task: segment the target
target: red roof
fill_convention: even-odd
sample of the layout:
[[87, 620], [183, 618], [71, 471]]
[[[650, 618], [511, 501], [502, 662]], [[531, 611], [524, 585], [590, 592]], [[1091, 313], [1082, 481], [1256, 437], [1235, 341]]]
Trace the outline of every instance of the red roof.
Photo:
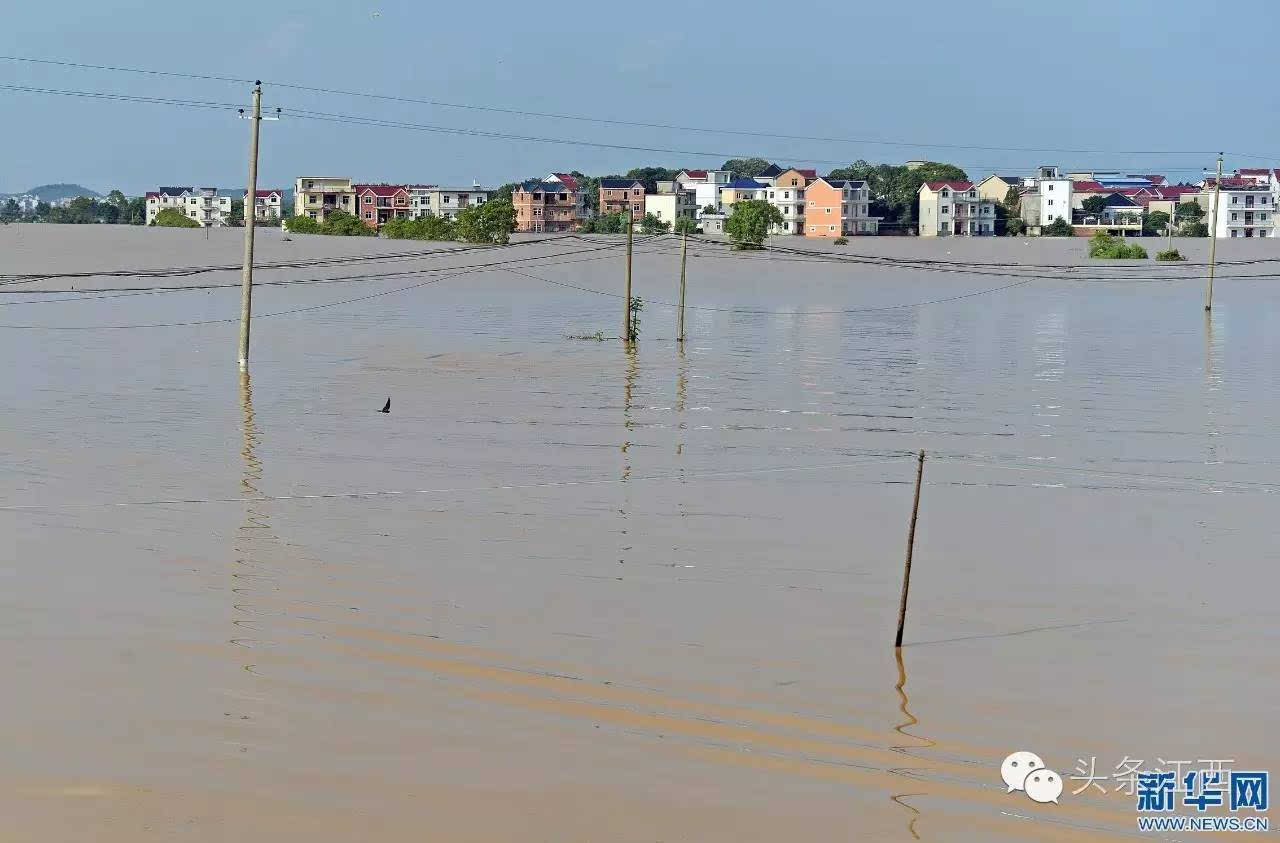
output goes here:
[[145, 195], [146, 198], [159, 198], [159, 192], [155, 191], [148, 191]]
[[1093, 181], [1074, 181], [1072, 185], [1073, 190], [1077, 192], [1102, 192], [1106, 190], [1099, 182]]
[[969, 181], [951, 180], [946, 180], [942, 181], [933, 181], [924, 183], [934, 192], [945, 186], [955, 190], [968, 190], [974, 187], [973, 183]]
[[1242, 176], [1267, 176], [1271, 174], [1271, 170], [1267, 168], [1243, 168], [1237, 170], [1238, 174]]
[[578, 180], [573, 176], [566, 173], [554, 173], [553, 175], [570, 190], [575, 191], [578, 189]]
[[816, 169], [808, 169], [796, 168], [797, 172], [798, 172], [806, 178], [811, 179], [817, 178], [817, 173]]
[[404, 186], [400, 185], [382, 184], [357, 184], [352, 186], [356, 193], [362, 193], [371, 192], [377, 196], [391, 197], [401, 192], [407, 192]]
[[274, 195], [282, 195], [282, 191], [275, 189], [259, 189], [255, 191], [255, 198], [268, 198]]
[[[1221, 182], [1221, 186], [1225, 188], [1243, 188], [1266, 189], [1265, 185], [1259, 184], [1256, 180], [1234, 177], [1224, 177]], [[1204, 181], [1206, 186], [1210, 186], [1214, 184], [1215, 178], [1208, 178]]]
[[686, 175], [692, 178], [707, 178], [707, 171], [702, 169], [687, 169], [682, 171]]

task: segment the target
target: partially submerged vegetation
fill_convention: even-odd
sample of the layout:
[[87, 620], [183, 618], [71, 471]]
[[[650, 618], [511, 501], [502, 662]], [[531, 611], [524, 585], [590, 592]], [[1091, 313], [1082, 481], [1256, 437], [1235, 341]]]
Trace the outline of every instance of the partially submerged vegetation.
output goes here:
[[1122, 239], [1100, 231], [1091, 238], [1089, 246], [1089, 253], [1090, 257], [1102, 259], [1148, 259], [1148, 253], [1140, 244], [1126, 244]]

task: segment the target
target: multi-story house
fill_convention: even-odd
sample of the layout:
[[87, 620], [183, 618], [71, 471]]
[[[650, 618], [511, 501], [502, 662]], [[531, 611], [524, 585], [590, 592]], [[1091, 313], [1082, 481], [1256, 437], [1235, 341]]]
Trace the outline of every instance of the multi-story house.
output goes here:
[[[1099, 231], [1126, 236], [1136, 236], [1141, 234], [1144, 208], [1140, 201], [1120, 191], [1104, 191], [1099, 193], [1091, 192], [1077, 202], [1078, 207], [1074, 208], [1071, 222], [1077, 234], [1091, 235]], [[1103, 203], [1103, 209], [1087, 211], [1083, 208], [1083, 201], [1090, 196], [1101, 196]]]
[[811, 237], [824, 237], [833, 238], [851, 235], [868, 235], [878, 233], [880, 218], [870, 216], [870, 189], [865, 181], [819, 178], [811, 181], [805, 189], [805, 235]]
[[1022, 176], [1010, 175], [998, 175], [994, 174], [984, 179], [976, 185], [980, 196], [997, 203], [1003, 203], [1008, 196], [1010, 190], [1023, 188], [1024, 179]]
[[676, 185], [680, 188], [693, 191], [700, 217], [704, 208], [711, 207], [718, 212], [721, 208], [721, 192], [732, 180], [732, 173], [727, 170], [682, 170], [675, 177]]
[[808, 183], [817, 177], [816, 171], [790, 168], [774, 176], [774, 184], [766, 190], [766, 199], [777, 208], [782, 216], [782, 223], [774, 226], [772, 232], [799, 235], [805, 234], [805, 190]]
[[576, 176], [568, 173], [551, 173], [543, 181], [559, 183], [564, 186], [572, 196], [575, 206], [574, 210], [575, 224], [579, 224], [591, 215], [588, 205], [587, 193]]
[[366, 226], [377, 229], [393, 218], [406, 218], [410, 216], [409, 192], [405, 186], [386, 184], [357, 184], [353, 186], [357, 199], [358, 216]]
[[531, 180], [518, 185], [512, 192], [512, 202], [516, 212], [516, 232], [560, 232], [576, 230], [580, 224], [579, 211], [579, 192], [560, 180], [556, 180]]
[[186, 199], [191, 195], [192, 187], [182, 187], [162, 186], [156, 191], [149, 191], [145, 194], [146, 202], [146, 223], [149, 225], [153, 223], [157, 214], [167, 208], [177, 208], [186, 214]]
[[307, 216], [322, 223], [328, 212], [337, 210], [356, 215], [356, 198], [351, 179], [330, 177], [301, 177], [296, 180], [294, 199], [294, 216]]
[[232, 200], [230, 196], [219, 196], [216, 187], [162, 187], [146, 194], [147, 224], [153, 223], [157, 214], [166, 208], [175, 208], [204, 227], [217, 227], [229, 225], [231, 220]]
[[[278, 189], [258, 189], [252, 204], [254, 220], [260, 222], [279, 222], [282, 217], [282, 204], [283, 192]], [[248, 216], [250, 204], [248, 200], [248, 191], [243, 193], [245, 205], [245, 215]]]
[[726, 184], [720, 194], [720, 205], [723, 212], [728, 213], [732, 211], [732, 206], [739, 201], [748, 200], [762, 200], [766, 198], [768, 186], [754, 179], [738, 179]]
[[[1212, 236], [1223, 238], [1275, 237], [1275, 206], [1270, 184], [1261, 180], [1223, 176], [1217, 195], [1218, 210], [1215, 231], [1211, 232]], [[1207, 200], [1207, 210], [1204, 221], [1212, 226], [1215, 201], [1215, 178], [1205, 179], [1202, 191]]]
[[406, 189], [409, 199], [409, 211], [407, 215], [414, 218], [425, 216], [434, 216], [450, 219], [455, 218], [459, 212], [468, 208], [483, 204], [489, 200], [491, 191], [476, 184], [469, 188], [454, 188], [431, 185], [407, 185]]
[[637, 221], [643, 216], [645, 209], [645, 192], [643, 183], [636, 179], [618, 178], [602, 178], [599, 183], [598, 212], [602, 215], [630, 212]]
[[670, 193], [647, 194], [643, 197], [645, 214], [654, 214], [661, 222], [673, 225], [676, 220], [681, 218], [696, 219], [698, 210], [695, 191], [686, 189], [678, 189]]
[[[943, 180], [923, 183], [918, 190], [919, 210], [919, 235], [923, 237], [944, 236], [978, 236], [995, 235], [995, 203], [989, 199], [983, 199], [972, 182], [959, 180]], [[1070, 212], [1068, 208], [1064, 216], [1069, 222]]]

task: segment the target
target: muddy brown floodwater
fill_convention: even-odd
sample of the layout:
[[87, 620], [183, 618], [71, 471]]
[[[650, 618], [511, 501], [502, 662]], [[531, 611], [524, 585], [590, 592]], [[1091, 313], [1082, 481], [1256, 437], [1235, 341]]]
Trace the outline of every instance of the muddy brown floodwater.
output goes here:
[[[467, 253], [417, 254], [424, 244], [297, 237], [266, 231], [259, 239], [260, 270], [250, 379], [236, 372], [236, 288], [153, 293], [119, 287], [236, 284], [236, 270], [179, 277], [10, 277], [0, 289], [2, 383], [0, 645], [6, 677], [0, 733], [0, 841], [230, 840], [661, 841], [1126, 839], [1137, 835], [1133, 797], [1092, 789], [1044, 806], [1003, 788], [998, 764], [1012, 750], [1031, 750], [1068, 778], [1083, 758], [1108, 777], [1122, 759], [1234, 759], [1236, 768], [1277, 768], [1280, 659], [1276, 609], [1280, 300], [1273, 242], [1223, 243], [1213, 319], [1203, 317], [1200, 267], [1066, 268], [1085, 262], [1083, 242], [854, 240], [832, 260], [691, 246], [687, 348], [672, 343], [678, 243], [638, 242], [635, 293], [645, 299], [637, 348], [565, 337], [620, 330], [621, 257], [615, 240], [563, 239]], [[0, 227], [0, 275], [237, 264], [239, 235], [105, 227]], [[916, 449], [929, 451], [902, 659], [891, 649]], [[903, 268], [852, 255], [994, 264], [983, 273], [938, 262]], [[1178, 244], [1197, 263], [1204, 241]]]

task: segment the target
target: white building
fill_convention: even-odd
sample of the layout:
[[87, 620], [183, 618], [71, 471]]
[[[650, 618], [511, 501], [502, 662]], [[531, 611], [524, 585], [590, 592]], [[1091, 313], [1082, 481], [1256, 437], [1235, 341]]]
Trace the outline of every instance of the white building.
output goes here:
[[[253, 204], [254, 221], [272, 223], [279, 222], [282, 218], [282, 208], [283, 192], [279, 189], [258, 189]], [[249, 212], [248, 192], [244, 191], [246, 218]]]
[[232, 198], [225, 196], [218, 196], [216, 187], [162, 187], [146, 194], [147, 224], [152, 224], [159, 212], [167, 208], [175, 208], [201, 225], [216, 227], [230, 225]]
[[772, 233], [801, 235], [805, 234], [805, 189], [808, 183], [817, 178], [816, 171], [791, 168], [772, 176], [774, 184], [766, 189], [766, 200], [778, 209], [782, 217], [782, 224], [772, 226]]
[[721, 199], [721, 191], [732, 181], [732, 172], [725, 170], [683, 170], [675, 176], [675, 183], [684, 189], [694, 191], [698, 214], [701, 218], [702, 209], [709, 206], [715, 208], [717, 212], [722, 210]]
[[483, 204], [489, 200], [491, 191], [476, 184], [469, 188], [454, 188], [429, 185], [412, 185], [407, 188], [410, 194], [410, 217], [433, 216], [452, 219], [462, 210]]
[[[981, 197], [975, 185], [970, 181], [947, 180], [923, 183], [918, 190], [919, 208], [919, 237], [948, 236], [989, 236], [995, 234], [995, 204], [992, 200]], [[1069, 221], [1070, 215], [1069, 207], [1064, 217]]]
[[678, 190], [672, 193], [646, 194], [644, 198], [646, 215], [651, 213], [664, 223], [674, 224], [675, 220], [682, 217], [696, 220], [698, 208], [694, 191], [688, 190]]
[[[1224, 177], [1220, 186], [1219, 205], [1214, 236], [1222, 238], [1275, 237], [1275, 207], [1271, 184], [1267, 181], [1236, 177]], [[1202, 191], [1207, 198], [1208, 206], [1204, 221], [1212, 225], [1215, 200], [1215, 178], [1205, 179]]]
[[1070, 225], [1073, 218], [1073, 181], [1069, 178], [1054, 177], [1036, 179], [1038, 206], [1038, 214], [1041, 226], [1048, 226], [1060, 217]]

